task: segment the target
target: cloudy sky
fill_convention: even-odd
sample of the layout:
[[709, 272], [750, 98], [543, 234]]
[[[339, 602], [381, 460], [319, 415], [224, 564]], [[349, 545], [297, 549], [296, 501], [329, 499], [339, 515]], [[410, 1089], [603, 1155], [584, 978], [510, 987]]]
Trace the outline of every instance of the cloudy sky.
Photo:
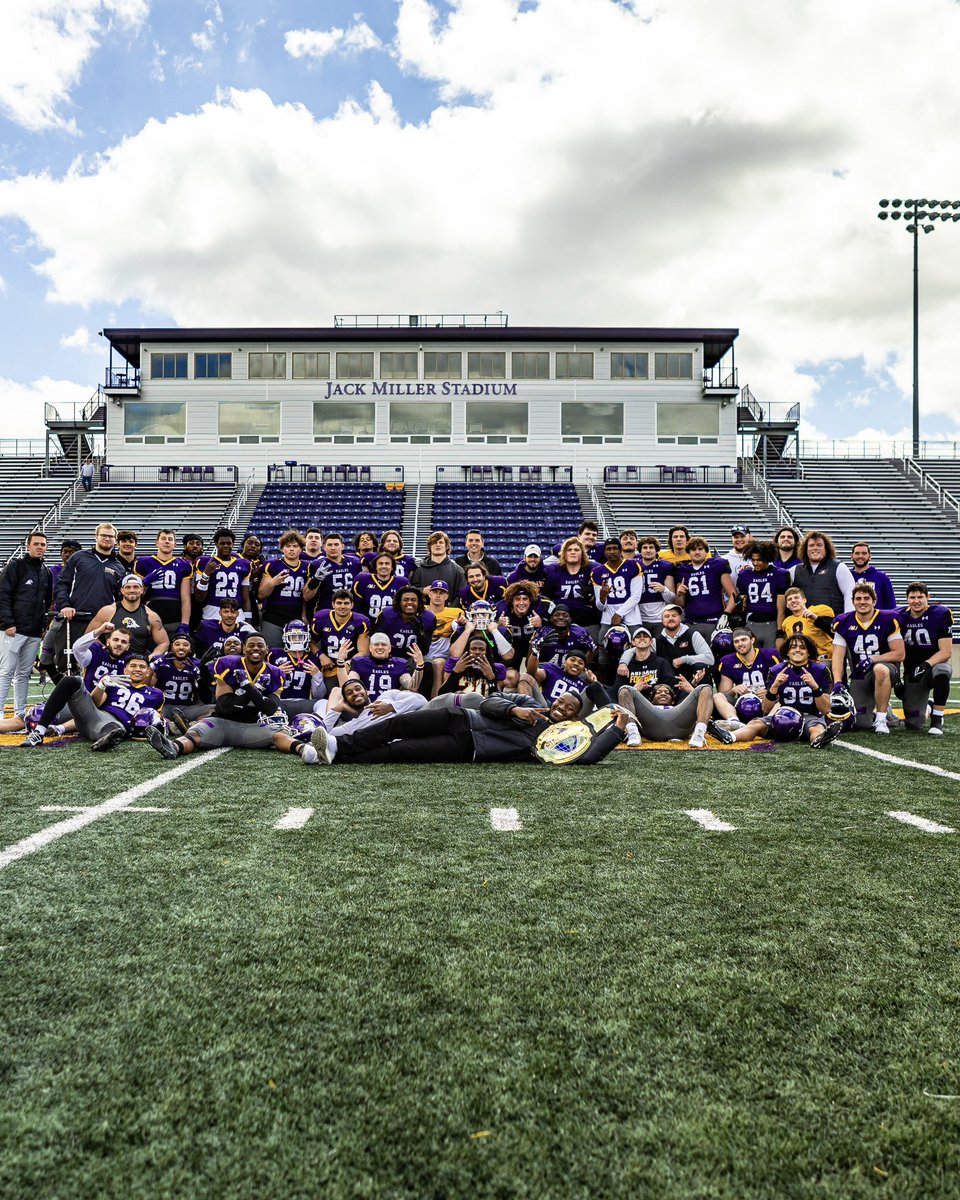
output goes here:
[[[111, 325], [332, 324], [333, 313], [506, 311], [512, 324], [718, 325], [739, 327], [739, 374], [761, 401], [801, 402], [807, 437], [910, 437], [912, 240], [901, 225], [876, 220], [879, 197], [960, 199], [960, 4], [953, 0], [581, 0], [3, 0], [0, 92], [0, 436], [42, 436], [42, 401], [86, 401], [102, 378], [106, 357], [98, 330]], [[951, 362], [960, 314], [960, 223], [937, 226], [921, 245], [921, 384], [924, 437], [960, 437], [960, 391]]]

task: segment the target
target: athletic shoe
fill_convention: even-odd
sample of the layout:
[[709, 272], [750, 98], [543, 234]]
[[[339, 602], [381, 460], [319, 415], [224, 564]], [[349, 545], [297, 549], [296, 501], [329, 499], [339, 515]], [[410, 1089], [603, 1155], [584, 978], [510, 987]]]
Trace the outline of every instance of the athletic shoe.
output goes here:
[[167, 736], [162, 730], [155, 726], [149, 726], [145, 732], [146, 739], [153, 749], [166, 759], [171, 760], [176, 759], [179, 755], [179, 748], [175, 742]]
[[642, 740], [641, 736], [635, 725], [628, 725], [625, 742], [628, 747], [636, 748], [641, 746]]
[[701, 749], [705, 747], [705, 734], [701, 731], [695, 730], [689, 739], [687, 744], [690, 748]]
[[115, 748], [126, 736], [126, 730], [121, 727], [116, 727], [109, 730], [91, 746], [91, 750], [95, 752], [100, 752], [109, 751]]
[[737, 717], [733, 717], [716, 723], [723, 728], [734, 731], [745, 727], [745, 723]]
[[944, 730], [942, 724], [931, 724], [927, 731], [928, 735], [937, 736], [943, 736]]
[[890, 731], [886, 717], [879, 717], [874, 720], [873, 733], [881, 735], [889, 735]]
[[[724, 728], [716, 721], [710, 721], [707, 725], [708, 732], [715, 738], [724, 744], [733, 744], [737, 741], [734, 733], [728, 729]], [[703, 744], [701, 739], [701, 745]]]
[[817, 749], [824, 748], [839, 737], [843, 731], [842, 722], [833, 722], [826, 726], [824, 732], [820, 738], [810, 743], [812, 749]]
[[43, 746], [44, 735], [39, 729], [35, 729], [29, 733], [19, 745], [19, 748], [33, 748]]
[[317, 753], [319, 763], [327, 765], [333, 762], [337, 751], [337, 739], [321, 727], [314, 731], [310, 739], [310, 744]]
[[189, 727], [189, 723], [181, 709], [173, 706], [167, 706], [164, 710], [164, 715], [173, 726], [182, 733], [185, 733]]
[[305, 744], [300, 756], [305, 764], [310, 765], [314, 765], [318, 763], [319, 757], [317, 750], [311, 745]]

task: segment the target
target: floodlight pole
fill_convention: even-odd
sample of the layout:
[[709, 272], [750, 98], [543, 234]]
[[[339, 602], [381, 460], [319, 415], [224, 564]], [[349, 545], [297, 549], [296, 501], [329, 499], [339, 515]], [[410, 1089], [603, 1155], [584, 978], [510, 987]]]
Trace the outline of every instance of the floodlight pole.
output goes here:
[[913, 229], [913, 367], [912, 390], [912, 452], [914, 460], [919, 459], [920, 449], [919, 365], [919, 259], [918, 255], [919, 223], [914, 209], [912, 225]]

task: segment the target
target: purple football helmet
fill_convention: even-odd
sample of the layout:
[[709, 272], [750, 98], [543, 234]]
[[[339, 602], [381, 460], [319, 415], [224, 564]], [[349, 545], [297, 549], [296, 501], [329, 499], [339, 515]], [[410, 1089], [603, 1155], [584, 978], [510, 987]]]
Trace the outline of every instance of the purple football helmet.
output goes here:
[[310, 642], [310, 635], [308, 626], [301, 620], [295, 619], [288, 622], [284, 627], [282, 634], [283, 647], [288, 651], [304, 653], [309, 650]]
[[763, 715], [762, 703], [759, 697], [752, 693], [745, 693], [739, 697], [735, 705], [736, 716], [745, 724]]
[[43, 711], [44, 705], [40, 704], [35, 704], [26, 711], [24, 719], [27, 730], [33, 730], [40, 721]]
[[804, 722], [802, 714], [796, 709], [786, 706], [781, 706], [769, 719], [769, 733], [772, 739], [779, 742], [789, 742], [798, 740], [802, 731]]
[[725, 655], [732, 653], [734, 648], [732, 635], [728, 628], [722, 628], [718, 627], [710, 637], [710, 647], [717, 661]]
[[313, 713], [301, 713], [292, 717], [288, 724], [288, 732], [295, 740], [308, 741], [312, 734], [323, 725], [322, 718]]
[[163, 716], [158, 710], [151, 708], [143, 708], [135, 716], [132, 725], [134, 733], [142, 734], [148, 727], [156, 727], [162, 730], [165, 728], [165, 722]]

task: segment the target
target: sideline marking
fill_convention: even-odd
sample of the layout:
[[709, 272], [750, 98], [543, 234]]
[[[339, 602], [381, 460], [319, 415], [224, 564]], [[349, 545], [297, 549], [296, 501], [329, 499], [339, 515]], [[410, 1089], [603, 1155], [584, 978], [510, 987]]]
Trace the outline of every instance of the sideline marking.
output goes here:
[[315, 808], [290, 808], [276, 823], [273, 827], [274, 830], [291, 830], [303, 828], [315, 812]]
[[887, 811], [885, 815], [894, 819], [932, 834], [949, 834], [956, 833], [955, 829], [929, 820], [906, 811]]
[[[79, 813], [88, 811], [90, 806], [51, 805], [47, 806], [39, 806], [38, 812], [68, 812]], [[170, 809], [165, 807], [138, 807], [126, 806], [120, 811], [136, 813], [169, 813]]]
[[960, 774], [932, 765], [918, 763], [837, 739], [833, 744], [837, 747], [867, 755], [885, 762], [918, 770], [954, 780], [960, 782]]
[[490, 823], [494, 831], [503, 832], [519, 831], [523, 828], [517, 808], [491, 808], [490, 813]]
[[708, 809], [684, 810], [686, 815], [699, 824], [705, 829], [718, 832], [728, 832], [735, 831], [736, 827], [719, 819]]
[[129, 789], [96, 806], [88, 808], [68, 819], [46, 828], [0, 851], [0, 871], [14, 862], [35, 853], [69, 833], [79, 830], [99, 819], [122, 809], [142, 797], [219, 756], [230, 751], [231, 747], [224, 747], [207, 752], [191, 756], [174, 768]]

